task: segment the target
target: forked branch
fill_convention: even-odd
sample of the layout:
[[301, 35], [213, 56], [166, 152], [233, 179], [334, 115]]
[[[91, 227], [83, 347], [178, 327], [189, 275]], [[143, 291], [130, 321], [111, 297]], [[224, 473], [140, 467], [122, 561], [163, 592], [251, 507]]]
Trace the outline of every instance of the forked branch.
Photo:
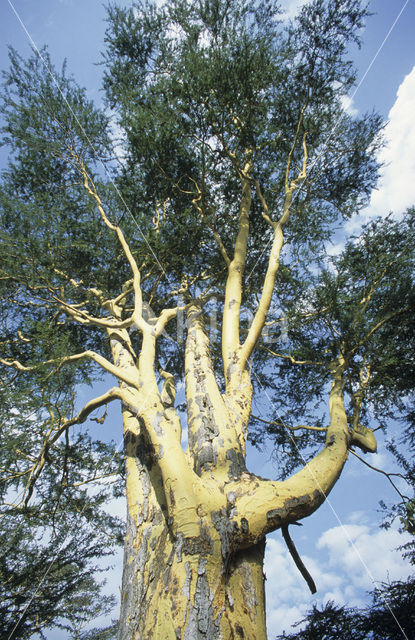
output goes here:
[[96, 187], [92, 179], [87, 172], [83, 161], [79, 158], [77, 158], [79, 169], [83, 179], [83, 183], [86, 190], [95, 201], [102, 220], [109, 229], [115, 232], [129, 264], [133, 275], [134, 305], [134, 310], [133, 317], [134, 321], [141, 330], [145, 330], [146, 324], [142, 317], [142, 304], [141, 275], [138, 266], [129, 246], [121, 229], [109, 220], [105, 212], [102, 201], [97, 192]]
[[[271, 303], [277, 271], [278, 271], [281, 251], [284, 242], [283, 229], [289, 218], [293, 192], [297, 187], [299, 181], [305, 179], [306, 175], [308, 155], [306, 141], [306, 134], [303, 135], [303, 165], [296, 180], [291, 181], [289, 185], [286, 180], [286, 191], [284, 205], [282, 214], [278, 222], [273, 222], [270, 218], [266, 201], [258, 184], [257, 185], [258, 192], [263, 206], [263, 215], [274, 230], [274, 236], [272, 246], [269, 255], [268, 264], [260, 299], [254, 318], [248, 332], [247, 338], [242, 346], [240, 356], [240, 367], [244, 368], [260, 336], [265, 323], [267, 314]], [[288, 176], [291, 159], [290, 155], [287, 165], [287, 176]]]
[[228, 274], [225, 291], [225, 298], [222, 327], [222, 350], [225, 379], [228, 383], [231, 375], [230, 366], [239, 347], [239, 332], [240, 312], [242, 296], [242, 279], [246, 261], [246, 257], [249, 234], [249, 215], [251, 207], [251, 181], [248, 177], [252, 167], [252, 154], [247, 154], [244, 170], [240, 172], [241, 182], [241, 198], [238, 222], [238, 226], [233, 258], [228, 267]]
[[105, 370], [124, 382], [125, 382], [133, 387], [137, 387], [138, 381], [136, 378], [129, 375], [121, 368], [113, 364], [104, 357], [94, 351], [88, 350], [81, 353], [61, 358], [56, 358], [44, 361], [41, 362], [35, 365], [24, 365], [16, 360], [7, 360], [0, 357], [0, 363], [8, 367], [13, 368], [19, 371], [26, 372], [34, 371], [44, 366], [48, 366], [56, 364], [58, 367], [85, 359], [91, 359]]
[[26, 508], [34, 490], [37, 481], [46, 463], [50, 449], [71, 426], [85, 422], [89, 415], [94, 411], [100, 407], [108, 404], [116, 399], [123, 400], [123, 391], [117, 387], [114, 387], [103, 394], [89, 401], [74, 417], [63, 422], [50, 437], [47, 436], [43, 442], [42, 449], [35, 463], [29, 473], [29, 477], [22, 500], [23, 507]]

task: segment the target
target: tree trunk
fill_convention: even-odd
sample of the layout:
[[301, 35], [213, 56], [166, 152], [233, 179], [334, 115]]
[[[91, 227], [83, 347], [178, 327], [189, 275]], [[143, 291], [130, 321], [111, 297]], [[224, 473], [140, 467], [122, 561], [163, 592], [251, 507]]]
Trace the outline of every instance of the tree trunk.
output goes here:
[[249, 640], [266, 640], [263, 562], [266, 534], [309, 515], [322, 503], [339, 476], [347, 457], [347, 449], [350, 438], [343, 398], [344, 359], [340, 358], [332, 373], [333, 381], [329, 404], [331, 418], [324, 449], [301, 470], [283, 482], [266, 480], [248, 472], [245, 465], [246, 429], [250, 412], [252, 388], [247, 370], [230, 363], [226, 394], [221, 394], [215, 379], [200, 310], [194, 305], [189, 305], [185, 364], [189, 444], [185, 453], [182, 448], [180, 418], [174, 407], [174, 379], [168, 372], [159, 371], [165, 383], [160, 391], [154, 370], [156, 330], [144, 330], [138, 363], [126, 330], [109, 330], [114, 365], [121, 371], [120, 392], [122, 403], [126, 464], [127, 524], [119, 633], [119, 640], [226, 640], [242, 638]]
[[[161, 492], [157, 497], [148, 474], [137, 457], [134, 461], [129, 460], [130, 472], [127, 482], [128, 511], [123, 574], [119, 640], [207, 640], [224, 639], [266, 640], [263, 562], [265, 544], [264, 539], [257, 544], [232, 554], [228, 552], [215, 525], [215, 514], [201, 518], [200, 536], [186, 539], [180, 534], [174, 541], [167, 520], [165, 499]], [[132, 480], [131, 464], [136, 467], [135, 481], [139, 478], [140, 486], [130, 487]], [[142, 502], [135, 502], [141, 492]], [[131, 441], [126, 446], [131, 449]]]
[[180, 418], [173, 407], [174, 395], [171, 376], [163, 371], [164, 387], [160, 393], [150, 365], [154, 360], [154, 335], [144, 335], [138, 370], [125, 334], [112, 332], [111, 343], [114, 360], [133, 384], [121, 383], [126, 463], [127, 520], [119, 640], [220, 640], [239, 639], [266, 640], [263, 562], [266, 534], [313, 513], [324, 500], [335, 483], [345, 463], [350, 439], [343, 399], [343, 359], [334, 370], [329, 405], [331, 420], [324, 449], [301, 470], [283, 482], [266, 480], [248, 472], [245, 466], [245, 429], [249, 414], [251, 387], [246, 372], [230, 376], [227, 395], [223, 397], [215, 384], [207, 354], [206, 339], [196, 312], [190, 316], [186, 361], [189, 443], [186, 453], [182, 450]]

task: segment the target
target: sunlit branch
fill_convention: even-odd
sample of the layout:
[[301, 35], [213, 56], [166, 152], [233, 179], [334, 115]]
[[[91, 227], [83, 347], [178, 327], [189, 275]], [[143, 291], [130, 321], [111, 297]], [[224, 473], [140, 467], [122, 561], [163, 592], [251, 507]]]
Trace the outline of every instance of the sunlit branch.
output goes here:
[[270, 218], [268, 205], [264, 197], [258, 180], [256, 178], [254, 182], [255, 184], [256, 190], [262, 206], [262, 216], [267, 223], [275, 230], [276, 225], [277, 223]]
[[74, 483], [68, 483], [64, 481], [62, 482], [62, 486], [67, 487], [73, 488], [77, 488], [97, 481], [113, 477], [116, 478], [118, 477], [118, 473], [114, 472], [116, 473], [111, 473], [100, 475], [95, 475], [90, 478], [86, 480]]
[[238, 223], [238, 229], [234, 249], [233, 259], [228, 266], [228, 274], [225, 291], [225, 298], [222, 327], [222, 349], [225, 378], [228, 382], [230, 373], [228, 369], [233, 356], [239, 347], [239, 331], [240, 311], [242, 295], [242, 279], [246, 261], [246, 255], [249, 236], [249, 214], [251, 207], [251, 182], [248, 176], [252, 167], [252, 151], [247, 153], [244, 169], [241, 173], [242, 190]]
[[88, 358], [94, 361], [104, 369], [119, 379], [134, 387], [136, 387], [138, 383], [136, 379], [130, 376], [122, 369], [118, 367], [99, 354], [88, 349], [87, 351], [69, 356], [47, 360], [34, 365], [27, 366], [22, 364], [16, 360], [11, 361], [11, 360], [0, 359], [0, 364], [13, 368], [19, 371], [27, 372], [36, 370], [43, 366], [48, 366], [54, 364], [56, 364], [60, 366]]
[[183, 306], [179, 306], [174, 308], [163, 309], [155, 324], [154, 331], [155, 336], [158, 337], [162, 332], [169, 321], [176, 317], [179, 311], [183, 311], [185, 307]]
[[95, 325], [104, 328], [129, 328], [135, 321], [133, 316], [122, 321], [119, 321], [114, 318], [106, 320], [103, 318], [98, 318], [91, 315], [81, 309], [75, 308], [75, 306], [66, 302], [55, 296], [52, 297], [61, 305], [61, 310], [71, 317], [80, 324]]
[[252, 540], [257, 540], [267, 533], [313, 513], [324, 501], [338, 479], [348, 456], [348, 448], [351, 438], [344, 406], [343, 387], [344, 383], [343, 378], [347, 362], [340, 355], [332, 371], [333, 379], [329, 400], [330, 425], [327, 429], [324, 448], [299, 471], [289, 478], [281, 482], [255, 478], [255, 509], [252, 509], [253, 497], [248, 484], [246, 493], [237, 500], [238, 517], [248, 519]]
[[22, 500], [23, 506], [27, 507], [29, 501], [33, 493], [35, 485], [46, 463], [49, 450], [66, 431], [70, 427], [74, 425], [83, 423], [92, 412], [98, 408], [116, 399], [123, 400], [124, 396], [122, 390], [116, 386], [105, 393], [91, 400], [79, 411], [77, 415], [70, 419], [64, 421], [51, 437], [48, 436], [52, 431], [52, 426], [49, 432], [43, 443], [42, 449], [35, 464], [31, 468], [29, 477]]
[[284, 359], [288, 359], [292, 364], [299, 365], [322, 366], [329, 367], [330, 365], [329, 363], [307, 360], [296, 360], [293, 356], [279, 353], [277, 353], [266, 347], [264, 348], [267, 352], [275, 357]]
[[[190, 287], [198, 281], [202, 281], [210, 279], [209, 271], [206, 269], [189, 279], [187, 277], [183, 279], [180, 288], [170, 291], [167, 296], [169, 298], [186, 294], [189, 292]], [[204, 292], [198, 299], [200, 301], [204, 304], [207, 300]], [[212, 297], [210, 294], [208, 298]]]
[[[76, 288], [78, 288], [85, 285], [82, 280], [78, 280], [78, 281], [73, 278], [69, 276], [64, 272], [59, 269], [55, 268], [52, 270], [58, 275], [64, 278], [73, 286]], [[85, 287], [85, 291], [92, 294], [95, 297], [102, 303], [103, 299], [102, 291], [99, 290], [93, 287]]]
[[283, 427], [293, 432], [302, 429], [321, 432], [327, 431], [328, 427], [319, 427], [307, 425], [298, 425], [294, 427], [287, 424], [282, 420], [278, 420], [268, 421], [261, 418], [252, 414], [251, 415], [252, 418], [270, 426], [274, 425]]
[[139, 269], [128, 244], [121, 229], [116, 225], [110, 222], [106, 214], [101, 200], [97, 192], [94, 182], [87, 172], [83, 161], [79, 159], [79, 168], [83, 178], [84, 186], [88, 193], [93, 197], [95, 201], [102, 220], [107, 227], [116, 233], [117, 236], [131, 269], [133, 276], [133, 284], [135, 300], [134, 311], [134, 320], [139, 328], [144, 330], [146, 324], [142, 317], [142, 304], [141, 277]]
[[285, 191], [285, 197], [282, 215], [277, 222], [273, 222], [269, 216], [268, 207], [259, 185], [258, 181], [256, 181], [257, 189], [263, 208], [263, 215], [267, 222], [271, 225], [274, 230], [274, 237], [268, 260], [268, 264], [260, 299], [254, 318], [248, 332], [245, 342], [242, 347], [240, 357], [240, 366], [244, 367], [248, 359], [252, 353], [263, 329], [272, 298], [276, 275], [279, 267], [279, 260], [284, 240], [283, 229], [289, 218], [293, 194], [300, 181], [305, 179], [307, 174], [307, 169], [308, 153], [306, 141], [306, 132], [303, 136], [303, 165], [296, 179], [288, 183], [288, 178], [292, 156], [298, 135], [306, 105], [305, 105], [302, 111], [293, 145], [288, 158]]
[[203, 202], [203, 195], [201, 190], [199, 186], [195, 180], [190, 177], [189, 178], [194, 184], [197, 191], [192, 200], [192, 203], [198, 212], [202, 220], [208, 227], [211, 231], [214, 237], [219, 249], [222, 256], [226, 264], [229, 265], [231, 261], [227, 253], [224, 245], [215, 225], [211, 224], [206, 216], [204, 209]]
[[[288, 157], [286, 170], [285, 177], [285, 185], [286, 193], [290, 188], [290, 182], [289, 178], [291, 167], [292, 159], [297, 143], [303, 121], [304, 114], [307, 108], [309, 100], [309, 93], [310, 87], [308, 87], [306, 100], [301, 110], [297, 126], [292, 145], [289, 152]], [[303, 161], [303, 171], [301, 171], [305, 174], [298, 177], [305, 177], [306, 164], [308, 155], [305, 143], [305, 138], [306, 134], [304, 134], [303, 139], [304, 160]]]
[[[366, 358], [364, 358], [362, 366], [359, 373], [360, 383], [359, 389], [356, 393], [352, 393], [351, 382], [349, 379], [350, 387], [350, 393], [353, 405], [354, 404], [352, 421], [353, 429], [355, 429], [358, 427], [362, 405], [366, 388], [370, 380], [371, 370], [370, 364], [366, 365]], [[350, 377], [350, 373], [348, 370], [348, 374]]]
[[240, 174], [241, 168], [237, 156], [229, 147], [226, 142], [223, 135], [220, 131], [215, 123], [213, 123], [213, 129], [215, 134], [218, 138], [222, 146], [223, 150], [237, 170]]

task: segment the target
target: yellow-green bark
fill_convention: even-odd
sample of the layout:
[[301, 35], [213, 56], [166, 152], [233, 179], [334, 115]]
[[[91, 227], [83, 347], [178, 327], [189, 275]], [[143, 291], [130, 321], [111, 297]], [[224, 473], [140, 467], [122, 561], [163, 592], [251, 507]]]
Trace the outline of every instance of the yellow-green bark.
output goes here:
[[[227, 274], [222, 322], [222, 352], [225, 389], [220, 389], [211, 358], [211, 347], [203, 324], [203, 299], [194, 299], [186, 305], [187, 324], [185, 357], [188, 445], [183, 451], [180, 418], [174, 406], [174, 376], [168, 371], [156, 371], [156, 343], [165, 325], [177, 313], [177, 309], [164, 309], [158, 318], [146, 321], [142, 315], [141, 275], [121, 230], [109, 221], [92, 182], [83, 169], [84, 185], [96, 202], [103, 222], [116, 234], [132, 272], [132, 279], [124, 287], [134, 297], [132, 314], [127, 319], [123, 309], [127, 293], [103, 304], [111, 317], [96, 323], [107, 330], [114, 363], [100, 360], [102, 366], [117, 377], [123, 417], [126, 464], [127, 523], [119, 634], [119, 640], [266, 640], [263, 560], [266, 535], [312, 513], [324, 500], [337, 480], [346, 460], [352, 433], [349, 429], [343, 399], [345, 362], [341, 355], [333, 364], [329, 406], [330, 420], [324, 449], [300, 471], [283, 482], [266, 480], [248, 472], [245, 461], [247, 430], [251, 409], [252, 389], [248, 360], [260, 336], [271, 301], [283, 240], [283, 228], [289, 217], [293, 192], [306, 173], [307, 153], [304, 136], [304, 164], [296, 180], [289, 180], [291, 154], [288, 159], [283, 210], [277, 221], [273, 221], [258, 182], [253, 179], [253, 150], [246, 149], [243, 166], [237, 168], [241, 186], [239, 215], [232, 259], [226, 260]], [[252, 197], [254, 183], [262, 205], [264, 218], [272, 227], [274, 236], [260, 299], [245, 341], [240, 343], [240, 319]], [[135, 353], [129, 329], [134, 325], [140, 333], [139, 352]], [[74, 320], [85, 321], [77, 308], [65, 310]]]

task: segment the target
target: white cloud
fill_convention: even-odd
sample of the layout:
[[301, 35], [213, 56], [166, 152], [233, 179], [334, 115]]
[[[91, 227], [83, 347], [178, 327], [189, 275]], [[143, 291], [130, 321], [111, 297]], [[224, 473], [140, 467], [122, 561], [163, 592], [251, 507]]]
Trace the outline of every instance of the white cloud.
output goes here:
[[[339, 256], [342, 252], [344, 249], [345, 244], [344, 241], [338, 241], [340, 242], [336, 242], [330, 243], [327, 247], [327, 254], [330, 256]], [[334, 270], [332, 265], [328, 262], [328, 268]]]
[[[307, 550], [307, 555], [298, 549], [305, 565], [315, 581], [318, 590], [316, 595], [311, 595], [304, 580], [298, 571], [281, 538], [276, 533], [268, 537], [265, 558], [267, 621], [269, 636], [274, 637], [284, 630], [289, 631], [292, 624], [302, 619], [314, 603], [321, 607], [330, 599], [338, 605], [362, 606], [368, 602], [367, 591], [374, 588], [372, 578], [378, 582], [390, 580], [405, 579], [411, 571], [407, 562], [403, 560], [396, 548], [405, 542], [405, 538], [395, 529], [384, 530], [378, 528], [376, 524], [366, 525], [366, 512], [356, 512], [351, 514], [349, 523], [342, 526], [337, 526], [324, 531], [314, 546], [309, 544]], [[304, 547], [304, 540], [299, 547]]]
[[267, 617], [267, 625], [270, 638], [284, 629], [288, 629], [291, 625], [301, 619], [305, 614], [309, 605], [310, 598], [305, 583], [297, 570], [282, 541], [270, 535], [267, 540], [265, 559], [266, 589]]
[[[267, 625], [270, 638], [289, 628], [304, 617], [308, 610], [316, 599], [310, 592], [303, 578], [296, 567], [279, 534], [277, 533], [267, 538], [265, 559], [267, 618]], [[318, 595], [327, 599], [326, 595], [343, 603], [342, 590], [344, 578], [315, 558], [301, 553], [302, 560], [312, 576], [318, 587]]]
[[368, 213], [379, 215], [386, 215], [390, 211], [399, 214], [409, 206], [415, 204], [415, 121], [414, 117], [415, 111], [415, 66], [410, 73], [405, 77], [397, 92], [397, 98], [388, 115], [388, 122], [384, 130], [386, 145], [379, 155], [379, 159], [384, 165], [378, 189], [373, 192]]
[[281, 7], [288, 18], [292, 18], [295, 17], [303, 5], [311, 0], [282, 0]]
[[394, 528], [386, 530], [381, 529], [373, 530], [368, 525], [349, 524], [329, 529], [322, 535], [317, 544], [317, 548], [324, 549], [328, 552], [328, 567], [334, 567], [349, 576], [351, 584], [357, 587], [368, 589], [374, 588], [373, 581], [380, 582], [387, 580], [405, 579], [410, 571], [407, 563], [396, 549], [400, 545], [405, 541], [402, 535]]
[[353, 98], [352, 98], [348, 96], [342, 95], [340, 99], [341, 105], [345, 112], [348, 114], [353, 117], [357, 116], [358, 112], [358, 110], [354, 105]]

